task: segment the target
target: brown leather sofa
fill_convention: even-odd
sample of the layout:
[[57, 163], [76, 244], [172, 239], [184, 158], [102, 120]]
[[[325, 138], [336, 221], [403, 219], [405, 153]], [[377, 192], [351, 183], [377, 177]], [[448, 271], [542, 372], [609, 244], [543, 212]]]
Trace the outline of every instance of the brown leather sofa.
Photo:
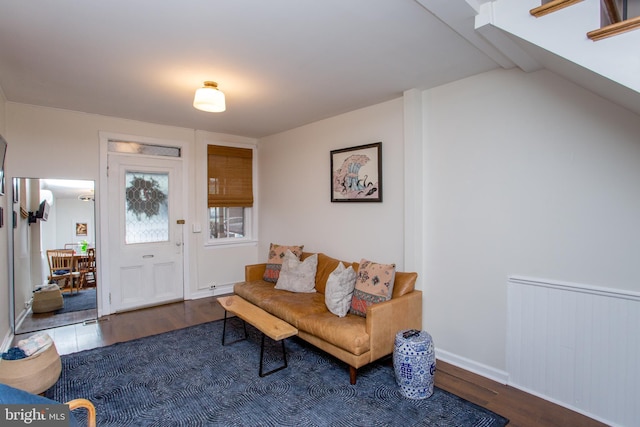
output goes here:
[[[328, 310], [325, 303], [325, 286], [330, 273], [334, 271], [340, 261], [319, 252], [315, 284], [316, 293], [298, 293], [274, 289], [275, 284], [262, 280], [266, 264], [246, 265], [245, 270], [245, 282], [235, 284], [234, 291], [239, 296], [297, 328], [299, 337], [348, 364], [350, 368], [350, 384], [356, 384], [357, 369], [371, 362], [393, 353], [395, 335], [400, 329], [422, 329], [422, 292], [414, 289], [418, 273], [396, 272], [392, 296], [391, 300], [368, 307], [366, 317], [348, 314], [344, 317], [338, 317]], [[358, 263], [343, 262], [346, 268], [350, 265], [357, 271]], [[304, 252], [301, 258], [304, 259], [313, 254]]]

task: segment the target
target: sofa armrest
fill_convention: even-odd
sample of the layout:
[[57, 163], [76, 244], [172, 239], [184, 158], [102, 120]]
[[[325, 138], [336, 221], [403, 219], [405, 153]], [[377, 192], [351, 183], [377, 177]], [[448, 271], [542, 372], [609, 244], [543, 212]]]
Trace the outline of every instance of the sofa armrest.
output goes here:
[[263, 279], [264, 273], [266, 269], [266, 263], [260, 263], [262, 264], [245, 265], [245, 281], [249, 282], [250, 281], [260, 280]]
[[371, 361], [376, 360], [393, 352], [395, 337], [398, 331], [408, 329], [422, 329], [422, 292], [415, 290], [400, 297], [387, 301], [369, 306], [366, 315], [366, 330], [370, 337], [370, 341]]

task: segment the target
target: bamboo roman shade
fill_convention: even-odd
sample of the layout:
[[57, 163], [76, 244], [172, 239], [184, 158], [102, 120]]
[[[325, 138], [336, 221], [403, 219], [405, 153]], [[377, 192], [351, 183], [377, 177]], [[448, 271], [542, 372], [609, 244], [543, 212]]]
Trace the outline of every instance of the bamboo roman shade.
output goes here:
[[251, 149], [221, 146], [208, 145], [208, 207], [252, 207], [253, 203], [252, 174], [253, 153]]

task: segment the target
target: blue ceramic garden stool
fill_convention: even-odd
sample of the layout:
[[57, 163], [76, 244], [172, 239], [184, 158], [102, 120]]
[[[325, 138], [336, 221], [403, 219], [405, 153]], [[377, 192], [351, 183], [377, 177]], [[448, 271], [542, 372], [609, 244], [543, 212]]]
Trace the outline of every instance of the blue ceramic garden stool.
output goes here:
[[430, 397], [433, 393], [436, 363], [433, 340], [430, 334], [424, 331], [412, 330], [405, 330], [397, 333], [395, 337], [395, 342], [393, 360], [396, 382], [400, 386], [402, 395], [407, 398], [414, 399], [424, 399]]

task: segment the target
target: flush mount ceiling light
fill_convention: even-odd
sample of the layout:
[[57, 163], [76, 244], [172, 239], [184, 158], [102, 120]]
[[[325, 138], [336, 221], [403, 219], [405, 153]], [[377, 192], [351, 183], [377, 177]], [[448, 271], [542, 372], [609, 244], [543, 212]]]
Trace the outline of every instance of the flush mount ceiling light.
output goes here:
[[194, 98], [193, 106], [197, 109], [208, 112], [222, 112], [226, 110], [225, 99], [224, 93], [219, 90], [216, 82], [210, 81], [204, 81], [204, 87], [197, 89]]

